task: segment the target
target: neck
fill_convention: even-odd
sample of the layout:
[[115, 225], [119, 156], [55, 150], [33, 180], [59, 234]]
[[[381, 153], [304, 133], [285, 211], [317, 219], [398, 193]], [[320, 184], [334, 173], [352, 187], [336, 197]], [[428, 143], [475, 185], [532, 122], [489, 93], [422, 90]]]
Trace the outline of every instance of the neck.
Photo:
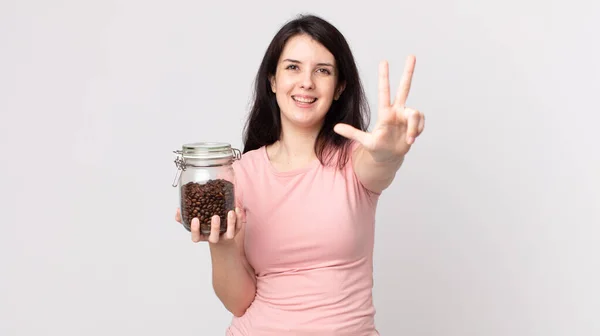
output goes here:
[[316, 155], [314, 147], [319, 130], [319, 128], [311, 129], [300, 129], [292, 127], [288, 127], [289, 125], [282, 124], [282, 132], [279, 140], [274, 143], [269, 150], [269, 154], [271, 161], [278, 164], [283, 169], [291, 169], [300, 167], [305, 165], [316, 159]]

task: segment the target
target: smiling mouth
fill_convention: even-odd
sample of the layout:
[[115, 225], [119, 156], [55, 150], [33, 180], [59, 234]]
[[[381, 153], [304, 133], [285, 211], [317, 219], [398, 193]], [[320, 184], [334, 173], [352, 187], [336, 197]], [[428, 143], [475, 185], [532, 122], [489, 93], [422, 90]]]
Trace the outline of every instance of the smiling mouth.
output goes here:
[[292, 99], [297, 102], [305, 104], [310, 104], [315, 102], [319, 98], [307, 98], [292, 96]]

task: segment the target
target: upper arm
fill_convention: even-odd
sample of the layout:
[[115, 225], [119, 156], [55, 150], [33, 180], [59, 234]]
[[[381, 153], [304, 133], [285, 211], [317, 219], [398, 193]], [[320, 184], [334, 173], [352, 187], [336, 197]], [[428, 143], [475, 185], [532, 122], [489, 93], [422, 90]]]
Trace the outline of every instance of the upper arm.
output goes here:
[[240, 225], [240, 228], [234, 238], [234, 241], [240, 253], [241, 259], [245, 269], [246, 269], [255, 284], [256, 284], [256, 275], [255, 271], [248, 261], [246, 256], [245, 249], [245, 221], [246, 221], [243, 191], [244, 189], [243, 184], [244, 171], [237, 160], [233, 165], [234, 172], [235, 190], [235, 206], [242, 210], [242, 223], [236, 223], [236, 225]]
[[239, 231], [234, 238], [234, 241], [240, 253], [240, 256], [244, 267], [250, 276], [256, 286], [256, 275], [255, 271], [248, 261], [245, 252], [245, 223], [242, 223]]

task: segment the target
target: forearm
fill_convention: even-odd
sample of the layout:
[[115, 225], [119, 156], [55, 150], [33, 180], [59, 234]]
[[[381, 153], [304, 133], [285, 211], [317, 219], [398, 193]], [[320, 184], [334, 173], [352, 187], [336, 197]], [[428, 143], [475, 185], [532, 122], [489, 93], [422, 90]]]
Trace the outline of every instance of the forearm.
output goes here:
[[256, 291], [255, 277], [251, 275], [247, 267], [245, 257], [239, 252], [238, 247], [234, 244], [223, 245], [223, 246], [211, 244], [210, 249], [211, 253], [213, 277], [212, 275], [213, 287], [217, 296], [228, 310], [238, 317], [243, 315], [254, 299]]
[[368, 189], [374, 192], [379, 193], [388, 187], [393, 181], [397, 172], [404, 162], [404, 156], [381, 162], [376, 161], [368, 152], [361, 147], [357, 149], [355, 160], [355, 170], [358, 177], [362, 184]]

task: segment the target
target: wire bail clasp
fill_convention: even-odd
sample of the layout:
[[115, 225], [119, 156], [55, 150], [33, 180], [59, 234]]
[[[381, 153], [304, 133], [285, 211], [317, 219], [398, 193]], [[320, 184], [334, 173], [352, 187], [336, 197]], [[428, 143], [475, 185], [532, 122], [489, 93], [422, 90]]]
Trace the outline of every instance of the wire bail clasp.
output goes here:
[[240, 160], [242, 156], [242, 154], [240, 150], [236, 148], [232, 148], [234, 162], [236, 160]]
[[178, 180], [182, 172], [186, 170], [186, 165], [185, 160], [182, 155], [183, 152], [180, 150], [175, 150], [177, 151], [172, 151], [176, 154], [178, 154], [178, 156], [174, 161], [175, 164], [178, 169], [176, 173], [176, 175], [172, 185], [174, 187], [176, 187], [178, 183]]

